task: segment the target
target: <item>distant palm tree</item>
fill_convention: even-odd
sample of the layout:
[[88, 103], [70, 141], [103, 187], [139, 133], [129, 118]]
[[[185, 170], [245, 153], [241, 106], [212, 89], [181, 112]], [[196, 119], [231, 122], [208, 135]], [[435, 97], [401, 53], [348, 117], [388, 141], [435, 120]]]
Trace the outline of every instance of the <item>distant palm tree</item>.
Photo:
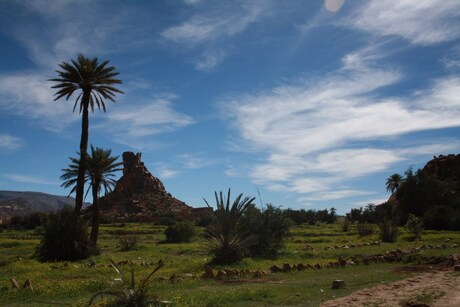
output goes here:
[[395, 173], [388, 178], [386, 182], [386, 189], [387, 191], [392, 193], [397, 192], [404, 180], [404, 178], [399, 174]]
[[[92, 226], [90, 236], [91, 243], [95, 246], [97, 242], [100, 222], [100, 214], [99, 199], [101, 190], [103, 189], [105, 193], [111, 192], [117, 181], [113, 178], [115, 172], [122, 170], [123, 169], [119, 167], [124, 163], [115, 161], [120, 157], [111, 156], [111, 150], [106, 150], [99, 148], [94, 148], [91, 144], [91, 155], [87, 155], [84, 161], [85, 167], [85, 174], [84, 178], [85, 182], [89, 182], [89, 186], [85, 197], [91, 188], [93, 198], [92, 211]], [[68, 168], [62, 170], [63, 172], [60, 178], [64, 181], [61, 185], [66, 188], [73, 187], [69, 195], [76, 191], [77, 185], [78, 172], [81, 159], [75, 158], [70, 158], [71, 162]]]
[[[114, 66], [108, 66], [109, 60], [99, 63], [97, 58], [90, 59], [79, 53], [76, 61], [71, 59], [71, 63], [63, 62], [59, 65], [62, 70], [56, 70], [58, 78], [49, 79], [49, 81], [58, 83], [51, 87], [58, 90], [55, 94], [55, 101], [63, 97], [67, 100], [72, 96], [74, 92], [80, 92], [76, 98], [73, 110], [79, 105], [79, 111], [82, 115], [82, 125], [79, 156], [84, 158], [87, 154], [89, 123], [89, 107], [94, 112], [94, 105], [106, 112], [105, 100], [109, 100], [115, 102], [115, 94], [124, 92], [112, 86], [115, 84], [120, 84], [121, 80], [114, 78], [119, 74]], [[83, 204], [84, 192], [84, 179], [85, 173], [84, 164], [80, 160], [77, 177], [75, 213], [79, 214]]]

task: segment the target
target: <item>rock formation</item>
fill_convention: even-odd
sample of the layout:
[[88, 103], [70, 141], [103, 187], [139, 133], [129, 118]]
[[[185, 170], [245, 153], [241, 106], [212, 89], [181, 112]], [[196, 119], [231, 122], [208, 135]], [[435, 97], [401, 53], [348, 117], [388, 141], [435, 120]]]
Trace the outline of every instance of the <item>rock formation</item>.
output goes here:
[[123, 176], [119, 179], [113, 192], [101, 199], [101, 207], [103, 212], [103, 216], [118, 220], [149, 221], [153, 221], [161, 216], [173, 214], [186, 218], [192, 215], [192, 208], [183, 202], [173, 197], [166, 190], [162, 182], [148, 171], [141, 159], [141, 153], [125, 152], [122, 154], [123, 160]]
[[430, 175], [436, 175], [439, 180], [444, 181], [446, 180], [460, 182], [460, 154], [456, 155], [451, 154], [446, 156], [442, 155], [435, 157], [426, 164], [422, 171], [423, 172]]

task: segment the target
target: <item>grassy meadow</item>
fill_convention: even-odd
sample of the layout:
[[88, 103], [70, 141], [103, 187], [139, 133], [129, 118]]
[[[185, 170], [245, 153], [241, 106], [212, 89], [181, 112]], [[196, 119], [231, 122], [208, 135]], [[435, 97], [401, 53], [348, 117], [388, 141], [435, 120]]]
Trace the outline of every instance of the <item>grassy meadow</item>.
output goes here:
[[[39, 262], [32, 256], [41, 236], [38, 231], [26, 231], [4, 230], [0, 233], [0, 306], [85, 306], [93, 294], [108, 288], [117, 274], [109, 265], [111, 260], [117, 263], [132, 261], [136, 279], [145, 277], [155, 268], [154, 264], [161, 258], [165, 264], [155, 275], [149, 290], [162, 300], [171, 302], [171, 306], [287, 306], [318, 306], [322, 301], [346, 295], [361, 288], [404, 278], [409, 274], [407, 270], [397, 270], [401, 267], [416, 265], [420, 258], [459, 253], [459, 248], [452, 248], [452, 244], [460, 244], [460, 233], [445, 231], [424, 231], [421, 241], [416, 243], [408, 240], [409, 236], [402, 227], [397, 242], [361, 245], [378, 241], [377, 226], [373, 235], [359, 237], [356, 233], [355, 225], [351, 225], [350, 230], [345, 234], [339, 224], [321, 224], [313, 226], [292, 226], [284, 251], [275, 259], [246, 259], [235, 265], [220, 268], [241, 270], [264, 270], [268, 274], [257, 278], [251, 275], [212, 280], [199, 278], [210, 259], [202, 234], [204, 229], [197, 227], [198, 234], [191, 243], [165, 244], [164, 226], [132, 223], [124, 225], [120, 224], [101, 225], [99, 242], [100, 255], [76, 262]], [[397, 248], [410, 249], [418, 245], [439, 245], [440, 247], [421, 251], [415, 256], [407, 257], [413, 262], [359, 264], [336, 268], [310, 269], [285, 273], [270, 273], [269, 268], [274, 265], [293, 264], [325, 264], [336, 261], [339, 257], [350, 258], [383, 253]], [[120, 251], [119, 238], [126, 235], [136, 235], [139, 241], [137, 248], [129, 251]], [[29, 278], [34, 289], [13, 289], [10, 278], [15, 278], [21, 286]], [[331, 282], [336, 279], [345, 279], [346, 289], [331, 290]], [[129, 273], [131, 265], [126, 264], [118, 265], [124, 272]], [[97, 302], [102, 306], [107, 299]], [[220, 267], [214, 267], [215, 273]]]

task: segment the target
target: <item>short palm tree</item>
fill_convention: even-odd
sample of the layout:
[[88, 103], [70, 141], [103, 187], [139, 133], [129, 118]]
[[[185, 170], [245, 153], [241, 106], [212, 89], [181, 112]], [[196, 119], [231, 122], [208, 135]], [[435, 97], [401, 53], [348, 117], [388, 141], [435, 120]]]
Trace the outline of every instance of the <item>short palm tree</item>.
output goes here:
[[392, 193], [397, 192], [404, 180], [402, 176], [399, 174], [395, 173], [388, 178], [386, 182], [386, 189], [387, 191]]
[[[91, 144], [91, 155], [87, 155], [84, 161], [85, 167], [85, 182], [89, 182], [89, 186], [86, 195], [91, 188], [93, 198], [92, 213], [92, 226], [90, 235], [90, 239], [93, 245], [95, 246], [97, 242], [100, 222], [100, 214], [99, 199], [101, 190], [104, 190], [104, 194], [110, 192], [117, 182], [114, 178], [114, 173], [123, 169], [119, 167], [124, 163], [115, 161], [119, 158], [117, 157], [111, 156], [111, 150], [106, 150], [99, 148], [94, 148]], [[61, 185], [66, 188], [73, 187], [69, 195], [76, 191], [77, 187], [79, 165], [81, 159], [77, 158], [70, 158], [71, 162], [68, 168], [62, 170], [63, 172], [60, 178], [64, 181]]]
[[[253, 205], [254, 198], [246, 197], [242, 199], [243, 194], [241, 194], [236, 198], [230, 207], [230, 188], [228, 192], [226, 200], [221, 191], [219, 197], [216, 191], [215, 194], [217, 208], [214, 212], [215, 222], [207, 229], [208, 244], [214, 256], [213, 262], [220, 264], [226, 264], [238, 261], [242, 259], [245, 250], [251, 242], [251, 237], [241, 233], [238, 226], [242, 216], [248, 207], [248, 206]], [[211, 207], [206, 200], [205, 201], [208, 207]]]
[[[90, 59], [79, 53], [76, 61], [71, 59], [71, 63], [63, 62], [59, 65], [62, 70], [56, 70], [58, 77], [48, 80], [56, 83], [52, 88], [58, 90], [55, 94], [55, 101], [63, 97], [67, 100], [76, 92], [78, 92], [75, 102], [73, 110], [79, 105], [79, 111], [82, 115], [82, 125], [79, 156], [84, 157], [87, 155], [89, 124], [89, 107], [93, 112], [95, 104], [98, 109], [106, 110], [105, 100], [109, 100], [115, 102], [115, 93], [124, 94], [121, 90], [117, 89], [113, 85], [121, 83], [121, 80], [114, 78], [119, 74], [114, 66], [108, 66], [109, 60], [99, 63], [97, 58]], [[85, 169], [83, 163], [79, 163], [77, 178], [75, 212], [79, 215], [83, 202]]]

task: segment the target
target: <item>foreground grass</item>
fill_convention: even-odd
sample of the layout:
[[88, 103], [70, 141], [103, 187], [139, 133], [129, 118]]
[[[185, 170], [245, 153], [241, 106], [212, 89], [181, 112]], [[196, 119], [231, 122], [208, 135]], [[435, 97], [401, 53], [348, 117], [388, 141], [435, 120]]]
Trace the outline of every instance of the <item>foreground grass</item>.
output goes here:
[[[39, 235], [33, 231], [3, 231], [0, 235], [0, 306], [47, 306], [54, 305], [84, 306], [94, 293], [107, 288], [111, 278], [117, 277], [112, 268], [108, 267], [111, 259], [116, 263], [129, 260], [134, 263], [136, 278], [144, 277], [154, 268], [145, 264], [154, 263], [160, 259], [164, 260], [165, 265], [157, 274], [150, 289], [162, 299], [170, 301], [176, 306], [223, 306], [246, 305], [250, 306], [287, 305], [318, 306], [322, 301], [346, 295], [361, 288], [405, 278], [408, 274], [395, 269], [407, 264], [399, 263], [348, 266], [344, 268], [299, 271], [287, 273], [268, 274], [260, 279], [251, 276], [220, 281], [204, 280], [199, 278], [210, 258], [203, 246], [203, 239], [199, 236], [192, 243], [174, 244], [162, 244], [164, 227], [147, 224], [129, 224], [125, 226], [115, 224], [102, 226], [99, 246], [102, 254], [86, 260], [75, 262], [39, 263], [33, 257], [34, 248], [39, 243]], [[277, 259], [246, 259], [240, 263], [226, 268], [268, 270], [270, 266], [283, 263], [324, 264], [330, 261], [336, 261], [340, 256], [348, 258], [358, 256], [378, 254], [396, 248], [412, 248], [416, 243], [407, 241], [408, 235], [403, 232], [397, 243], [354, 247], [350, 247], [357, 244], [377, 241], [376, 235], [359, 238], [352, 229], [347, 233], [342, 232], [339, 225], [293, 226], [285, 249]], [[446, 232], [426, 231], [417, 246], [424, 244], [440, 245], [460, 243], [460, 234], [455, 232]], [[135, 250], [124, 252], [119, 251], [118, 238], [124, 235], [137, 235], [140, 239], [140, 246]], [[446, 255], [458, 253], [458, 249], [447, 248], [422, 251], [424, 255]], [[13, 276], [21, 285], [27, 279], [31, 279], [34, 290], [26, 289], [12, 289], [10, 280]], [[330, 290], [331, 282], [335, 279], [345, 279], [346, 289]], [[129, 265], [121, 265], [127, 272]], [[176, 278], [169, 280], [173, 274]]]

